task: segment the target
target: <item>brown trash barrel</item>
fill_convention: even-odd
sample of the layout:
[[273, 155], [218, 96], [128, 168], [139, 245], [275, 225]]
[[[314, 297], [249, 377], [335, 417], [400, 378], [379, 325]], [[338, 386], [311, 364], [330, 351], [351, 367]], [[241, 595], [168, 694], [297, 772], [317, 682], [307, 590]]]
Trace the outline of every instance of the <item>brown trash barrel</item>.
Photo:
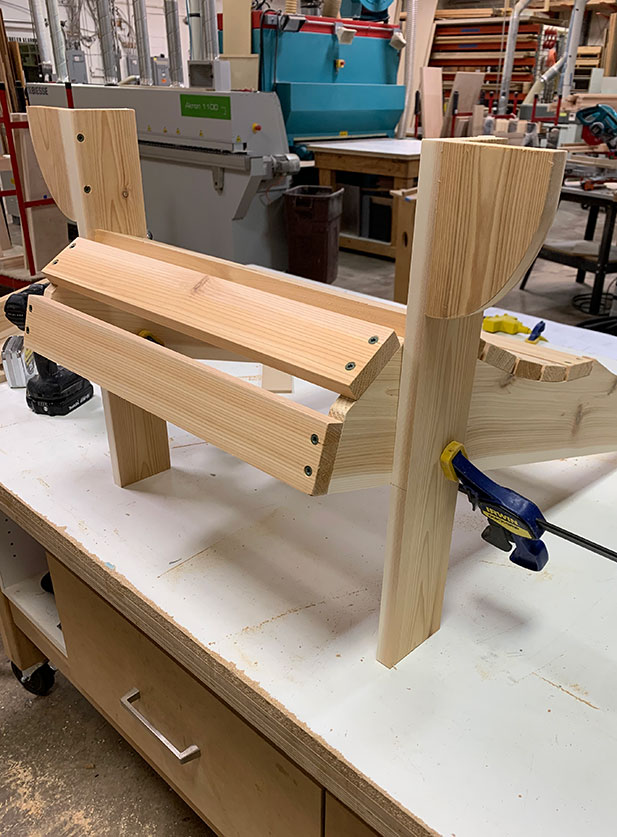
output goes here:
[[339, 237], [343, 202], [343, 189], [333, 191], [330, 187], [305, 185], [295, 187], [285, 192], [285, 202], [289, 256], [289, 273], [331, 284], [336, 279], [338, 266]]

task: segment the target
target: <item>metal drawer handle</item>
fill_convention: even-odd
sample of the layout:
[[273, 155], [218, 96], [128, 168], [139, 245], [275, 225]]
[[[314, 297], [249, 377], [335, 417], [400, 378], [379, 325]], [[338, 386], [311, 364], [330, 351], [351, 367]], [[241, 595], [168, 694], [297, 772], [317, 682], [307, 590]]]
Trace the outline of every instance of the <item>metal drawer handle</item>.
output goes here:
[[136, 688], [132, 688], [126, 695], [121, 698], [122, 705], [162, 743], [178, 760], [181, 764], [185, 764], [190, 761], [197, 758], [201, 755], [198, 745], [192, 745], [181, 752], [132, 705], [140, 699], [140, 691]]

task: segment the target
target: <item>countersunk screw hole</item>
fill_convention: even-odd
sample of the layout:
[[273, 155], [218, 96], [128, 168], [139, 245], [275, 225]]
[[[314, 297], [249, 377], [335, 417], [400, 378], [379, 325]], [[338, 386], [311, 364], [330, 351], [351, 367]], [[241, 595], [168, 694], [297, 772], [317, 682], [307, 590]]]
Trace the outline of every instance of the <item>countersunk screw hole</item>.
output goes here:
[[33, 308], [32, 310], [32, 305], [29, 305], [28, 307], [28, 311], [31, 312], [32, 312]]
[[307, 464], [304, 468], [304, 471], [305, 475], [310, 477], [312, 475], [313, 471], [312, 467], [308, 465]]
[[355, 362], [351, 361], [345, 364], [345, 370], [349, 371], [353, 370], [356, 366]]
[[27, 325], [25, 330], [28, 335], [30, 332], [30, 330], [28, 326]]
[[379, 337], [375, 335], [369, 338], [368, 341], [369, 344], [375, 344], [379, 342]]
[[85, 185], [83, 191], [87, 194], [89, 194], [91, 191], [91, 186], [87, 185]]
[[76, 246], [74, 242], [69, 245], [70, 250]]
[[317, 445], [319, 442], [319, 438], [317, 434], [312, 434], [310, 438], [311, 442], [313, 445]]
[[83, 133], [78, 133], [76, 138], [78, 142], [83, 142], [85, 138]]
[[52, 261], [53, 266], [54, 265], [58, 263], [58, 259], [56, 259]]

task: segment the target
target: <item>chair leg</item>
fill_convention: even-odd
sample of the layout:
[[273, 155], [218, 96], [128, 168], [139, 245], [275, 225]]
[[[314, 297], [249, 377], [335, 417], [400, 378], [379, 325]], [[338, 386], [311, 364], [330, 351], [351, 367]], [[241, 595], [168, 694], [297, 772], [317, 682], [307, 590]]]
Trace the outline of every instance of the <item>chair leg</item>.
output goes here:
[[534, 261], [529, 268], [526, 273], [520, 285], [520, 290], [525, 290], [529, 277], [532, 271], [535, 264], [535, 259]]

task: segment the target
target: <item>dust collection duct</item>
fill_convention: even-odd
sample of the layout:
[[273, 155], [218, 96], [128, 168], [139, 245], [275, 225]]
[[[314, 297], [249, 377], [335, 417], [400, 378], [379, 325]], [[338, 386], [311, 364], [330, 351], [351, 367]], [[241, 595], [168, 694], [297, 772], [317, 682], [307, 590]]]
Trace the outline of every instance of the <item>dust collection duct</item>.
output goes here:
[[190, 40], [190, 59], [193, 61], [202, 61], [204, 58], [204, 43], [201, 19], [201, 7], [200, 0], [187, 0], [187, 11]]
[[182, 58], [182, 52], [179, 25], [179, 17], [177, 0], [164, 0], [164, 11], [169, 60], [169, 75], [172, 86], [182, 86], [184, 82], [184, 78]]
[[58, 81], [65, 81], [69, 80], [65, 49], [64, 37], [62, 32], [57, 4], [55, 0], [46, 0], [47, 17], [49, 24], [49, 30], [52, 46], [55, 69]]
[[217, 17], [216, 0], [201, 0], [201, 17], [204, 48], [204, 60], [216, 60], [219, 56], [219, 47]]
[[96, 4], [98, 20], [98, 28], [101, 46], [103, 65], [105, 84], [110, 85], [114, 85], [118, 83], [119, 75], [113, 28], [112, 24], [111, 11], [109, 0], [96, 0]]
[[45, 0], [29, 0], [29, 5], [40, 58], [40, 63], [43, 74], [49, 73], [50, 78], [53, 71], [54, 64], [51, 40], [45, 23], [46, 15], [46, 11]]
[[132, 4], [133, 8], [136, 38], [136, 43], [139, 68], [140, 84], [152, 86], [153, 82], [147, 16], [146, 4], [145, 0], [133, 0]]

